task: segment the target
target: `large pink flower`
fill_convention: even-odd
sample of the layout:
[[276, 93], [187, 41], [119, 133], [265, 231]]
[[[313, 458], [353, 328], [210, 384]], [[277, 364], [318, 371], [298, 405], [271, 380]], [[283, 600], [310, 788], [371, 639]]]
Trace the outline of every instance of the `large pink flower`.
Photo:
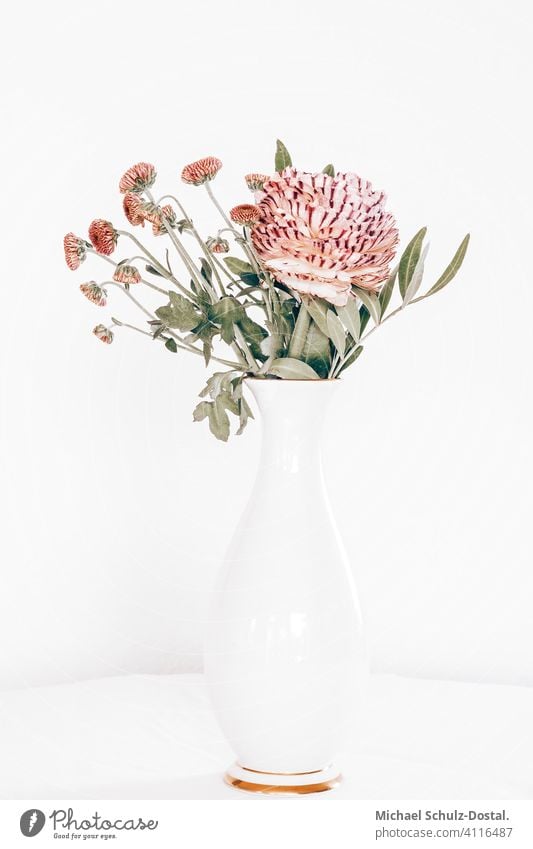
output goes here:
[[268, 269], [276, 279], [299, 292], [320, 297], [339, 307], [347, 303], [352, 285], [375, 292], [388, 275], [389, 265], [395, 253], [398, 237], [394, 216], [384, 209], [385, 193], [373, 190], [371, 183], [351, 173], [330, 176], [323, 173], [311, 174], [287, 167], [281, 174], [271, 177], [255, 195], [262, 217], [251, 232], [254, 247]]

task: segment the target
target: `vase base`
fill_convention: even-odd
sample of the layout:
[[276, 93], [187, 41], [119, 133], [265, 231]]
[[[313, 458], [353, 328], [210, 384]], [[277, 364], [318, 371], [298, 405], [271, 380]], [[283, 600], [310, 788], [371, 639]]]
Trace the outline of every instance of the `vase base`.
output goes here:
[[224, 777], [225, 783], [234, 788], [246, 792], [273, 795], [295, 795], [319, 793], [333, 789], [339, 785], [342, 778], [337, 768], [333, 765], [320, 770], [304, 773], [272, 773], [259, 771], [244, 767], [236, 763], [228, 771]]

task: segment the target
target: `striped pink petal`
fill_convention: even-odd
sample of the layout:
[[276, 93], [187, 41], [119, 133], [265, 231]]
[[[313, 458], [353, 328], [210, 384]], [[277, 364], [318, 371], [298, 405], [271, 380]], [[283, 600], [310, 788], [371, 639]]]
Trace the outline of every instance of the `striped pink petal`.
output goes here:
[[265, 265], [275, 278], [297, 291], [321, 297], [337, 305], [346, 304], [352, 285], [376, 292], [387, 277], [398, 240], [398, 233], [393, 215], [385, 210], [385, 194], [374, 190], [369, 182], [351, 173], [332, 176], [323, 173], [313, 174], [289, 168], [264, 183], [262, 190], [256, 192], [255, 199], [262, 215], [252, 232], [253, 245]]

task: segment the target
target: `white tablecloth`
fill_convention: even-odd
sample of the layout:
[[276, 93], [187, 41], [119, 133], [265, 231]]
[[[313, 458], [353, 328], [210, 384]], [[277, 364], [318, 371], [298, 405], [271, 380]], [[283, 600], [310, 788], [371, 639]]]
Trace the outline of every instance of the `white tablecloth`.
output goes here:
[[[0, 797], [4, 799], [248, 799], [247, 795], [224, 786], [220, 775], [234, 758], [220, 731], [210, 707], [204, 679], [200, 674], [163, 676], [135, 675], [0, 693]], [[533, 688], [411, 679], [388, 675], [372, 675], [367, 715], [357, 743], [353, 744], [338, 761], [345, 778], [341, 788], [319, 796], [320, 800], [361, 799], [533, 798]]]

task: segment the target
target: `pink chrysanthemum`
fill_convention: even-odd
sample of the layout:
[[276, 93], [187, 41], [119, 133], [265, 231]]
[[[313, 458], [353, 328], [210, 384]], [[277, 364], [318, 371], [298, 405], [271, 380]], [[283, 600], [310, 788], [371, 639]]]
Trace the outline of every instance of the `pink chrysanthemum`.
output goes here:
[[121, 264], [117, 266], [113, 276], [113, 281], [128, 285], [133, 284], [141, 283], [141, 275], [137, 268], [131, 265], [125, 264]]
[[74, 234], [71, 232], [64, 237], [64, 252], [66, 262], [70, 270], [76, 270], [85, 259], [86, 255], [87, 247], [85, 242]]
[[128, 169], [123, 175], [119, 183], [119, 188], [121, 193], [131, 192], [138, 193], [150, 187], [154, 184], [156, 177], [156, 169], [152, 164], [141, 162]]
[[118, 233], [110, 222], [102, 219], [97, 219], [92, 222], [89, 228], [89, 236], [92, 244], [97, 252], [106, 255], [112, 254], [116, 245], [118, 237]]
[[229, 244], [227, 240], [217, 236], [207, 239], [206, 244], [211, 253], [217, 254], [218, 253], [229, 253]]
[[262, 212], [259, 206], [251, 204], [242, 204], [232, 208], [230, 212], [230, 218], [236, 223], [245, 226], [253, 226], [260, 220]]
[[375, 292], [387, 277], [398, 240], [398, 233], [393, 215], [385, 210], [386, 195], [373, 189], [371, 183], [351, 173], [330, 176], [323, 173], [311, 174], [288, 168], [268, 180], [255, 196], [262, 217], [252, 232], [252, 239], [255, 249], [273, 276], [296, 291], [321, 297], [335, 305], [341, 306], [347, 303], [352, 285]]
[[214, 178], [222, 166], [222, 162], [218, 158], [212, 157], [205, 157], [184, 167], [180, 176], [184, 182], [195, 185], [200, 185]]
[[269, 175], [266, 175], [258, 173], [250, 173], [245, 176], [245, 180], [248, 187], [252, 192], [258, 191], [262, 189], [265, 182], [266, 182], [270, 179]]
[[162, 215], [166, 220], [167, 224], [172, 227], [176, 225], [177, 217], [175, 211], [172, 206], [169, 204], [162, 207], [158, 216], [153, 221], [152, 231], [155, 236], [164, 235], [167, 231], [164, 223], [162, 219]]
[[86, 298], [94, 304], [102, 307], [106, 305], [107, 301], [107, 291], [93, 281], [89, 282], [90, 283], [81, 284], [79, 288]]
[[113, 340], [114, 335], [111, 329], [106, 327], [102, 324], [98, 324], [93, 330], [93, 334], [99, 339], [103, 342], [107, 344], [111, 344]]
[[123, 201], [123, 209], [128, 222], [134, 226], [140, 225], [144, 227], [145, 218], [141, 210], [143, 203], [137, 194], [129, 192], [125, 194]]

